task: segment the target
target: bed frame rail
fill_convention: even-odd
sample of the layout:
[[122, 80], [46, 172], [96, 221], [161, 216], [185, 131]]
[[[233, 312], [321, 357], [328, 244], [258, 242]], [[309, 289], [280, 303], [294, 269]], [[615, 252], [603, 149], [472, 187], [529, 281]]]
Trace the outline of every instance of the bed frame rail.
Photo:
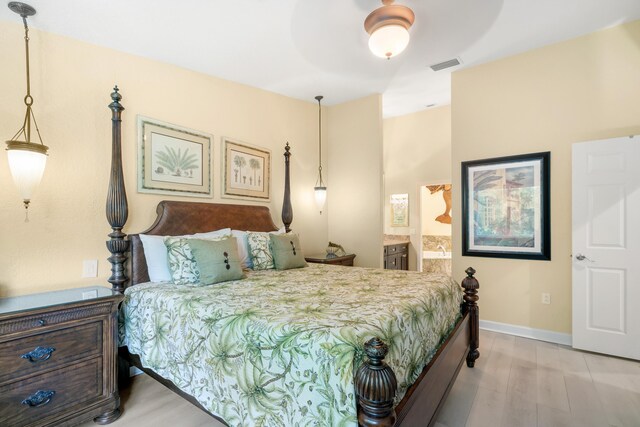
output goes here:
[[479, 343], [479, 310], [477, 305], [479, 284], [474, 276], [476, 271], [470, 266], [466, 271], [467, 277], [461, 282], [465, 292], [461, 309], [462, 317], [448, 338], [440, 347], [432, 359], [398, 405], [394, 408], [393, 403], [397, 388], [397, 381], [392, 369], [384, 361], [389, 346], [376, 336], [365, 344], [365, 352], [369, 358], [359, 367], [355, 377], [355, 386], [358, 403], [358, 421], [360, 426], [369, 427], [380, 427], [430, 425], [434, 424], [438, 413], [445, 401], [462, 365], [465, 360], [469, 368], [473, 367], [480, 354], [478, 349]]

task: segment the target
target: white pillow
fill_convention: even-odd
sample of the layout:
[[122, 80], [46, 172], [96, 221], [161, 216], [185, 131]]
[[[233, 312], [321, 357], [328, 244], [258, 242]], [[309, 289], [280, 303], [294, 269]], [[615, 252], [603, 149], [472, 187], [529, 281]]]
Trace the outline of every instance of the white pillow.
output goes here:
[[253, 265], [249, 253], [249, 246], [247, 238], [247, 232], [239, 230], [231, 230], [232, 236], [236, 238], [238, 250], [238, 254], [240, 259], [242, 268], [244, 269], [248, 268], [252, 268]]
[[231, 230], [230, 228], [223, 228], [225, 229], [221, 229], [209, 232], [202, 233], [198, 233], [190, 235], [181, 236], [181, 237], [186, 238], [191, 238], [206, 239], [209, 237], [215, 237], [230, 236], [232, 235]]
[[154, 282], [171, 281], [172, 279], [168, 264], [167, 255], [167, 249], [164, 243], [164, 236], [149, 235], [141, 234], [139, 236], [143, 246], [147, 265], [148, 273], [150, 281]]
[[[155, 282], [172, 281], [171, 273], [169, 269], [167, 248], [164, 243], [164, 236], [139, 234], [144, 249], [149, 278], [151, 282]], [[231, 228], [226, 228], [210, 232], [202, 233], [197, 233], [192, 235], [176, 236], [176, 237], [205, 239], [209, 237], [231, 236]]]

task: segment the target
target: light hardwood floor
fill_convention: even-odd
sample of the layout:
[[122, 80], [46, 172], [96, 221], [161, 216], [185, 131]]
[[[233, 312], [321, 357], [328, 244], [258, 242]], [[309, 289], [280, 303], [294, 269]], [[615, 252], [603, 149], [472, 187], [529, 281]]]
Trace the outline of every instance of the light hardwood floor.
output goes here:
[[494, 427], [558, 427], [562, 426], [581, 427], [606, 427], [611, 426], [640, 427], [640, 363], [586, 352], [576, 351], [569, 347], [481, 330], [480, 357], [473, 370], [463, 367], [439, 416], [437, 427], [489, 426]]
[[[463, 366], [437, 421], [436, 427], [474, 427], [478, 426], [501, 427], [558, 427], [562, 426], [581, 427], [640, 427], [640, 363], [574, 350], [568, 347], [481, 330], [480, 358], [473, 369]], [[160, 427], [167, 426], [185, 427], [208, 426], [219, 427], [223, 425], [144, 374], [134, 378], [130, 387], [122, 392], [123, 416], [110, 426]], [[89, 427], [95, 424], [87, 423], [81, 427]]]

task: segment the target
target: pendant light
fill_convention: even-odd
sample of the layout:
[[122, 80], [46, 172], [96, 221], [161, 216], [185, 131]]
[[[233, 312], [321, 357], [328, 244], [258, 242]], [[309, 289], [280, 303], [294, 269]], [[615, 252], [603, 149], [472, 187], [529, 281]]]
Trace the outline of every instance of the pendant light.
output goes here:
[[322, 170], [321, 159], [322, 153], [321, 146], [322, 138], [321, 101], [323, 98], [323, 96], [316, 96], [315, 98], [318, 102], [319, 126], [318, 124], [319, 136], [319, 157], [318, 178], [314, 191], [316, 203], [321, 215], [324, 206], [326, 202], [327, 194], [327, 189], [323, 181], [322, 176]]
[[[32, 6], [18, 2], [11, 2], [7, 4], [9, 9], [21, 16], [23, 21], [25, 33], [26, 67], [26, 95], [24, 99], [26, 110], [24, 121], [22, 126], [12, 138], [6, 142], [9, 167], [14, 181], [23, 199], [24, 206], [27, 211], [33, 192], [41, 180], [46, 163], [48, 147], [43, 144], [32, 108], [33, 100], [30, 90], [29, 39], [29, 31], [26, 17], [35, 15], [36, 11]], [[39, 143], [31, 141], [33, 127], [38, 135]], [[24, 141], [18, 140], [22, 136]], [[27, 216], [25, 221], [29, 221]]]
[[393, 5], [394, 0], [382, 0], [383, 6], [375, 10], [368, 15], [364, 23], [365, 29], [370, 36], [369, 41], [369, 47], [373, 54], [379, 57], [390, 59], [392, 56], [396, 56], [406, 49], [410, 39], [410, 36], [408, 31], [414, 22], [415, 17], [414, 13], [410, 8], [400, 5]]

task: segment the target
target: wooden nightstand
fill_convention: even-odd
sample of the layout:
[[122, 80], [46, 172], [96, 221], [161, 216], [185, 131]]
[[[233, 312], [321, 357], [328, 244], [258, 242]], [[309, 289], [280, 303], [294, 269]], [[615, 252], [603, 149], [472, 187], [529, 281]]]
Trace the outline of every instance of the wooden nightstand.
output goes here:
[[348, 254], [339, 257], [327, 258], [325, 254], [316, 255], [304, 257], [306, 261], [312, 263], [317, 263], [334, 265], [353, 266], [355, 254]]
[[43, 426], [74, 425], [91, 419], [100, 424], [107, 424], [118, 418], [120, 404], [117, 383], [117, 309], [124, 296], [104, 287], [90, 287], [0, 299], [0, 426]]

